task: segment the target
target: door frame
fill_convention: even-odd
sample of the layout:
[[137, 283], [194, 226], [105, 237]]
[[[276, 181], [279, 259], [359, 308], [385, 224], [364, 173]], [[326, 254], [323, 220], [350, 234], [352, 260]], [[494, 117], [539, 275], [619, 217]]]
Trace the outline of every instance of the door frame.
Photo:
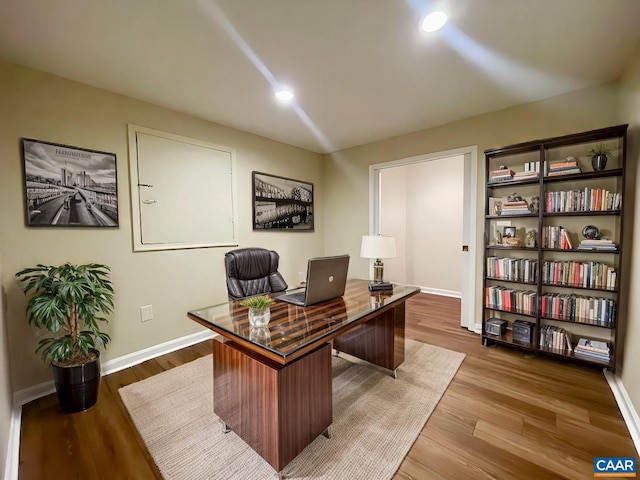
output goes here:
[[380, 172], [385, 169], [425, 162], [450, 157], [463, 155], [464, 159], [463, 200], [463, 222], [462, 245], [468, 248], [463, 257], [462, 286], [461, 297], [461, 326], [462, 326], [476, 333], [481, 333], [481, 324], [474, 319], [479, 318], [475, 315], [477, 272], [476, 264], [477, 226], [477, 208], [478, 162], [477, 145], [473, 145], [449, 150], [414, 156], [396, 160], [375, 164], [369, 166], [369, 234], [380, 234]]

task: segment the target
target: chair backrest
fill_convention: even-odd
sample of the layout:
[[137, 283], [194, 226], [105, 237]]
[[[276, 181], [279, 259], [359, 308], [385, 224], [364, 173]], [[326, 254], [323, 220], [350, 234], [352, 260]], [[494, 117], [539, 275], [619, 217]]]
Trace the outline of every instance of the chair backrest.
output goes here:
[[237, 300], [265, 293], [280, 293], [286, 290], [288, 286], [281, 274], [278, 272], [279, 256], [277, 252], [261, 248], [244, 248], [231, 251], [225, 254], [225, 267], [227, 279], [228, 296], [230, 300]]

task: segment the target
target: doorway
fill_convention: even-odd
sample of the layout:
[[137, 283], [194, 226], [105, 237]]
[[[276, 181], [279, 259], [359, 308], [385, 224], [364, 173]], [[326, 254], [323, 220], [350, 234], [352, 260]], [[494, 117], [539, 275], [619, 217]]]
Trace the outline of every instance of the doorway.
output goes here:
[[[458, 281], [449, 279], [449, 285], [458, 285], [451, 288], [424, 288], [424, 292], [461, 297], [461, 326], [477, 333], [481, 332], [480, 323], [475, 321], [476, 287], [476, 252], [477, 158], [477, 146], [462, 148], [401, 159], [370, 166], [370, 209], [370, 234], [387, 233], [381, 230], [387, 203], [383, 197], [384, 191], [382, 184], [385, 178], [389, 181], [393, 181], [393, 169], [406, 166], [419, 173], [421, 164], [427, 165], [427, 161], [444, 164], [448, 158], [454, 163], [456, 158], [462, 162], [462, 225], [458, 225], [452, 234], [457, 238], [447, 237], [456, 252], [460, 252], [459, 272], [452, 276], [458, 276]], [[432, 225], [428, 219], [415, 218], [416, 214], [407, 215], [406, 207], [402, 215], [385, 216], [389, 221], [387, 227], [394, 230], [394, 234], [406, 229], [406, 237], [399, 239], [398, 256], [409, 255], [409, 259], [420, 259], [420, 262], [409, 261], [395, 264], [396, 271], [384, 269], [392, 274], [429, 282], [424, 275], [412, 271], [415, 265], [419, 268], [431, 259], [440, 261], [443, 257], [442, 252], [422, 247], [415, 239], [426, 238], [427, 231], [431, 230], [431, 235], [448, 235], [437, 225]], [[405, 185], [405, 192], [411, 195], [410, 202], [426, 201], [420, 196], [416, 197], [411, 192], [416, 189], [414, 180], [409, 178], [409, 185]], [[402, 202], [395, 198], [392, 207], [397, 210]], [[416, 225], [416, 221], [424, 223], [412, 233], [412, 225]], [[422, 287], [430, 287], [430, 285], [419, 285], [419, 282], [409, 281]], [[410, 205], [408, 210], [415, 210], [416, 205]], [[446, 202], [438, 206], [446, 210]], [[461, 217], [458, 213], [453, 216]]]

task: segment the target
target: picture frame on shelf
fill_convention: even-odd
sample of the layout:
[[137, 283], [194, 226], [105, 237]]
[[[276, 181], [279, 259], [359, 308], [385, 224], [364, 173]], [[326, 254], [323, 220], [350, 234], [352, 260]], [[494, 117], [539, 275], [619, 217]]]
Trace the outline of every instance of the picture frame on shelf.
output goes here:
[[118, 227], [117, 161], [115, 153], [101, 151], [27, 138], [21, 138], [21, 145], [24, 179], [25, 205], [25, 224], [30, 227]]
[[517, 228], [514, 226], [504, 226], [503, 229], [502, 236], [503, 240], [509, 238], [516, 238]]
[[255, 171], [252, 174], [253, 209], [253, 230], [267, 230], [314, 231], [314, 187], [312, 183]]
[[502, 205], [503, 205], [501, 197], [490, 197], [489, 200], [489, 209], [488, 214], [492, 216], [500, 216], [502, 211]]

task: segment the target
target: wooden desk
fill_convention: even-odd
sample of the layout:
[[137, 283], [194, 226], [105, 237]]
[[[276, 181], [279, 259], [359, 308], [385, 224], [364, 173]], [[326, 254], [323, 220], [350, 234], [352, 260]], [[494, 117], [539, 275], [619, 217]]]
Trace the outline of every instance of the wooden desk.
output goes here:
[[221, 335], [213, 340], [214, 411], [219, 418], [279, 472], [318, 436], [327, 430], [332, 421], [331, 340], [336, 350], [347, 353], [395, 372], [404, 359], [405, 301], [419, 292], [419, 288], [396, 285], [392, 294], [370, 294], [365, 280], [349, 280], [344, 297], [305, 308], [278, 302], [271, 307], [271, 322], [263, 329], [251, 329], [248, 320], [248, 309], [235, 302], [208, 307], [188, 312], [188, 317]]

